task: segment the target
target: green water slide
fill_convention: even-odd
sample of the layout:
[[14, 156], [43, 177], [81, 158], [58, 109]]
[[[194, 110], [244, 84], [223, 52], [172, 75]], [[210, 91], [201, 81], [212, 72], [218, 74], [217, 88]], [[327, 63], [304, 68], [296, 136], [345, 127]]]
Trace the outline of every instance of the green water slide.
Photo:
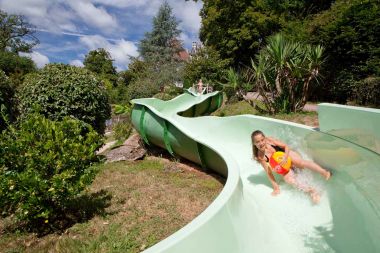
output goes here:
[[[187, 92], [169, 101], [163, 101], [156, 99], [137, 99], [133, 101], [132, 122], [146, 143], [167, 149], [171, 154], [179, 155], [200, 165], [206, 169], [212, 170], [224, 175], [227, 179], [223, 190], [205, 211], [180, 230], [145, 251], [146, 253], [157, 252], [174, 252], [178, 253], [211, 252], [219, 253], [252, 252], [380, 252], [380, 155], [372, 149], [330, 133], [325, 133], [302, 125], [251, 115], [224, 117], [203, 116], [216, 109], [221, 105], [222, 93], [216, 92], [200, 96]], [[281, 194], [275, 197], [270, 196], [272, 189], [264, 171], [252, 158], [252, 149], [250, 135], [256, 128], [264, 131], [267, 135], [281, 139], [306, 158], [312, 159], [333, 172], [333, 176], [327, 183], [318, 175], [303, 170], [299, 175], [300, 179], [316, 187], [323, 194], [320, 204], [314, 206], [305, 194], [287, 185], [277, 177], [280, 182]], [[380, 121], [373, 122], [380, 130]], [[334, 120], [339, 121], [339, 116], [335, 116]]]

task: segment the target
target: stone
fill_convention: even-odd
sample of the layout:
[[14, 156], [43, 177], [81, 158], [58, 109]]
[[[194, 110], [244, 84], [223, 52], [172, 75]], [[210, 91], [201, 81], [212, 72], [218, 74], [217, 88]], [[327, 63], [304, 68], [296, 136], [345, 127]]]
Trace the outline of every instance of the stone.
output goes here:
[[140, 159], [141, 159], [145, 156], [146, 152], [146, 150], [143, 145], [140, 136], [136, 133], [137, 134], [132, 134], [123, 144], [122, 146], [116, 148], [111, 150], [105, 154], [106, 158], [107, 158], [107, 162], [126, 161], [134, 161]]

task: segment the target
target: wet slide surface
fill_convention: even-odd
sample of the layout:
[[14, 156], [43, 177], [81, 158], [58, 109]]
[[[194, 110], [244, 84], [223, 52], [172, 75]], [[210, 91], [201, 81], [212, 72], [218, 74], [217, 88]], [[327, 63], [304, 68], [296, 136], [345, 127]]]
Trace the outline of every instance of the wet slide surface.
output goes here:
[[[221, 93], [216, 92], [199, 96], [189, 93], [185, 93], [168, 102], [155, 99], [138, 99], [133, 101], [132, 122], [147, 143], [165, 148], [171, 153], [181, 156], [227, 177], [226, 185], [220, 194], [207, 209], [190, 223], [166, 239], [146, 250], [145, 252], [320, 252], [380, 252], [380, 154], [340, 138], [297, 124], [250, 115], [223, 117], [202, 116], [218, 108], [221, 103]], [[264, 171], [259, 164], [252, 159], [251, 132], [259, 129], [268, 135], [282, 140], [304, 157], [315, 161], [333, 172], [333, 177], [327, 182], [322, 179], [320, 175], [302, 170], [298, 175], [299, 179], [315, 186], [320, 192], [322, 196], [320, 204], [314, 206], [307, 195], [287, 185], [279, 178], [281, 194], [275, 197], [270, 196], [272, 189]]]

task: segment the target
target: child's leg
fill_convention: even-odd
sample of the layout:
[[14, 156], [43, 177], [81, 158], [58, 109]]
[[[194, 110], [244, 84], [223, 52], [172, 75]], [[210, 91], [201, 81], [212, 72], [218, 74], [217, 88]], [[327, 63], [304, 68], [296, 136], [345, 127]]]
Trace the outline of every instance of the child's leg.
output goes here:
[[309, 194], [312, 200], [315, 204], [319, 203], [320, 199], [320, 196], [316, 189], [306, 184], [301, 182], [296, 179], [296, 176], [293, 170], [290, 170], [284, 177], [284, 181], [289, 184], [304, 192]]
[[302, 159], [302, 157], [297, 153], [293, 151], [291, 151], [290, 154], [289, 154], [292, 160], [293, 165], [298, 168], [307, 168], [320, 174], [327, 180], [330, 178], [331, 174], [332, 173], [327, 170], [326, 170], [314, 162], [312, 161]]
[[319, 173], [320, 174], [327, 180], [330, 178], [331, 174], [331, 172], [322, 168], [322, 167], [315, 163], [315, 162], [307, 160], [304, 160], [303, 163], [304, 163], [304, 167], [309, 168], [309, 169]]

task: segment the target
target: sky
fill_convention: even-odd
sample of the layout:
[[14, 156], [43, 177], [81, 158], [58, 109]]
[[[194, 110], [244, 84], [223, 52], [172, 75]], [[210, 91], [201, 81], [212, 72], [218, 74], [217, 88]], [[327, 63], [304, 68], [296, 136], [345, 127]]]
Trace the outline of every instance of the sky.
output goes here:
[[[138, 56], [138, 42], [143, 38], [145, 33], [151, 31], [153, 18], [164, 0], [0, 0], [0, 9], [10, 14], [23, 15], [26, 21], [35, 26], [36, 30], [35, 36], [39, 39], [40, 43], [34, 48], [30, 56], [39, 68], [43, 67], [45, 64], [57, 62], [70, 64], [82, 67], [85, 55], [91, 50], [105, 48], [114, 60], [114, 65], [119, 71], [127, 69], [129, 61], [129, 56]], [[166, 0], [172, 8], [174, 15], [180, 23], [178, 28], [182, 31], [180, 38], [184, 44], [185, 48], [190, 49], [192, 41], [199, 41], [199, 31], [201, 19], [199, 13], [202, 6], [202, 1]]]

